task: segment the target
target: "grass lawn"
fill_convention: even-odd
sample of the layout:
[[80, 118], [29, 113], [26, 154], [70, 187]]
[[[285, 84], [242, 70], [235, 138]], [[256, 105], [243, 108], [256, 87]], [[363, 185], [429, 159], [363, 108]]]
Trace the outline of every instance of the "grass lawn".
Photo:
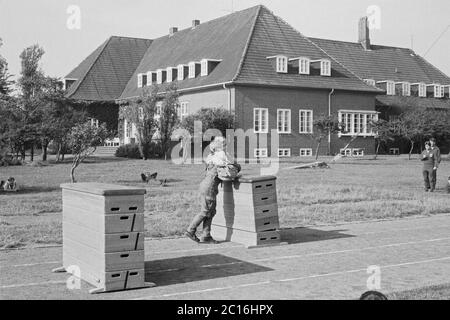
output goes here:
[[388, 300], [450, 300], [450, 284], [444, 284], [446, 285], [433, 286], [417, 289], [395, 293], [388, 295]]
[[[291, 158], [281, 163], [277, 182], [279, 211], [281, 227], [286, 228], [343, 222], [388, 218], [399, 218], [415, 215], [428, 215], [442, 213], [450, 213], [450, 196], [445, 191], [447, 179], [450, 171], [450, 161], [443, 161], [438, 172], [438, 191], [432, 194], [423, 192], [422, 183], [421, 163], [416, 159], [409, 161], [405, 156], [397, 157], [380, 156], [378, 160], [372, 160], [368, 157], [359, 159], [344, 159], [337, 163], [331, 165], [331, 169], [282, 170], [295, 164], [309, 162], [313, 159]], [[91, 159], [77, 169], [76, 176], [79, 182], [102, 182], [145, 187], [147, 191], [145, 198], [145, 209], [146, 237], [175, 236], [181, 234], [200, 207], [197, 200], [197, 190], [205, 168], [201, 165], [176, 165], [169, 162], [157, 160], [146, 161], [110, 158], [108, 159]], [[16, 194], [0, 194], [0, 248], [10, 248], [28, 245], [61, 243], [61, 197], [60, 184], [69, 182], [70, 163], [51, 164], [43, 166], [0, 167], [0, 178], [15, 177], [22, 187], [22, 191]], [[158, 178], [167, 179], [167, 186], [161, 186], [157, 183], [144, 184], [140, 180], [140, 173], [145, 171], [158, 172]], [[260, 165], [243, 165], [244, 175], [254, 175], [259, 173]]]

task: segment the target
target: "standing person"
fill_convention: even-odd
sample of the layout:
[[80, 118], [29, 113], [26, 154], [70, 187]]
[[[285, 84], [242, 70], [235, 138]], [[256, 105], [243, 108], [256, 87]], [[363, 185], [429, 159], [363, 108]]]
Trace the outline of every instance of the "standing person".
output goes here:
[[[206, 158], [206, 172], [205, 177], [200, 184], [201, 212], [194, 217], [185, 235], [192, 240], [198, 243], [218, 243], [211, 235], [211, 229], [212, 221], [216, 213], [216, 202], [218, 191], [218, 187], [221, 182], [219, 175], [218, 169], [229, 165], [233, 165], [225, 151], [226, 144], [225, 139], [221, 137], [217, 137], [210, 145], [211, 154]], [[203, 234], [200, 240], [196, 235], [197, 227], [203, 222]]]
[[436, 140], [435, 138], [431, 138], [430, 141], [430, 146], [435, 158], [435, 167], [433, 168], [432, 181], [431, 191], [434, 191], [436, 186], [437, 176], [437, 170], [441, 161], [441, 155], [439, 147], [436, 144]]
[[[427, 141], [425, 144], [425, 149], [422, 153], [421, 158], [422, 163], [423, 161], [423, 169], [422, 169], [424, 181], [425, 192], [434, 192], [435, 186], [436, 181], [435, 180], [436, 177], [435, 172], [436, 172], [435, 168], [436, 158], [432, 149], [431, 148], [431, 144]], [[431, 179], [431, 183], [430, 185], [430, 181]]]

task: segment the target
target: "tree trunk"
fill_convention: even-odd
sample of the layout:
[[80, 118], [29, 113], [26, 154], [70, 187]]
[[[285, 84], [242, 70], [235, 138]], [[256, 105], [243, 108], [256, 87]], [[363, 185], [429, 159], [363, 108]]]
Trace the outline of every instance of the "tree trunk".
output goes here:
[[56, 162], [59, 162], [60, 161], [61, 149], [61, 143], [58, 143], [58, 149], [56, 155]]
[[315, 156], [316, 161], [318, 160], [319, 154], [319, 149], [321, 144], [321, 140], [323, 139], [319, 139], [316, 149]]
[[70, 173], [71, 183], [76, 183], [75, 177], [74, 174], [75, 170], [77, 166], [77, 164], [72, 164], [71, 170]]
[[43, 143], [42, 146], [42, 161], [47, 161], [47, 155], [48, 145], [47, 143]]
[[411, 144], [411, 147], [409, 153], [409, 158], [407, 159], [411, 160], [411, 156], [414, 146], [414, 141], [412, 140], [410, 140]]
[[376, 152], [375, 153], [374, 160], [376, 160], [379, 152], [379, 148], [381, 143], [380, 142], [379, 140], [377, 143]]
[[30, 159], [33, 163], [34, 159], [34, 144], [35, 143], [31, 144], [30, 155]]

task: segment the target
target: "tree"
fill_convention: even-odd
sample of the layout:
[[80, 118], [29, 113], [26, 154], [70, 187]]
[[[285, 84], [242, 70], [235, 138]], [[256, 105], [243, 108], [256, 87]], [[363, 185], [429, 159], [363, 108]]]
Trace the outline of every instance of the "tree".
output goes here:
[[326, 116], [322, 114], [322, 115], [315, 119], [313, 123], [314, 127], [314, 134], [312, 134], [312, 138], [316, 140], [317, 144], [315, 154], [315, 159], [317, 160], [319, 156], [319, 149], [322, 142], [325, 137], [329, 134], [335, 134], [341, 130], [341, 126], [337, 117], [333, 115], [329, 116]]
[[376, 148], [374, 159], [376, 160], [379, 153], [379, 149], [382, 143], [386, 143], [389, 141], [394, 141], [396, 134], [396, 125], [397, 125], [396, 121], [388, 121], [381, 119], [376, 120], [372, 120], [369, 124], [373, 131], [375, 132]]
[[127, 122], [135, 124], [137, 142], [140, 154], [142, 159], [146, 160], [148, 154], [147, 150], [152, 140], [152, 138], [157, 129], [158, 123], [155, 118], [156, 110], [156, 105], [158, 98], [159, 86], [153, 86], [145, 89], [139, 98], [129, 101], [128, 103], [121, 106], [119, 112], [119, 119], [126, 119]]
[[70, 174], [71, 182], [74, 183], [76, 182], [74, 174], [76, 169], [84, 160], [95, 152], [97, 147], [103, 145], [105, 140], [109, 138], [110, 134], [107, 130], [105, 124], [103, 124], [98, 127], [93, 126], [88, 122], [84, 122], [86, 123], [76, 125], [71, 131], [69, 135], [68, 144], [71, 151], [74, 157], [72, 163]]
[[171, 137], [174, 130], [179, 122], [177, 114], [177, 111], [179, 107], [178, 93], [176, 87], [172, 85], [168, 87], [167, 86], [162, 103], [162, 107], [161, 114], [159, 121], [159, 131], [161, 142], [161, 147], [164, 154], [166, 161], [170, 147], [171, 141]]
[[[0, 100], [3, 95], [8, 95], [12, 92], [11, 87], [14, 83], [14, 81], [10, 80], [11, 76], [8, 72], [8, 65], [6, 59], [0, 55]], [[0, 49], [2, 45], [2, 40], [0, 37]]]

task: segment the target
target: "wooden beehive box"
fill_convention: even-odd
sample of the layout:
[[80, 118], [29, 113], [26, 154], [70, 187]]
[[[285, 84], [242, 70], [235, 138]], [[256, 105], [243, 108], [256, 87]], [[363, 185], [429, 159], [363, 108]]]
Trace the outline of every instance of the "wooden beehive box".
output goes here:
[[220, 239], [242, 243], [248, 247], [267, 245], [280, 244], [279, 224], [276, 186], [276, 177], [272, 176], [261, 176], [259, 177], [243, 177], [231, 182], [223, 182], [219, 189], [219, 194], [217, 198], [217, 213], [213, 221], [214, 229], [214, 236]]
[[81, 278], [98, 288], [90, 291], [93, 293], [147, 287], [154, 284], [145, 283], [144, 223], [144, 199], [146, 189], [96, 183], [61, 184], [63, 196], [63, 267], [55, 271], [61, 271], [72, 270], [71, 265], [79, 268]]

